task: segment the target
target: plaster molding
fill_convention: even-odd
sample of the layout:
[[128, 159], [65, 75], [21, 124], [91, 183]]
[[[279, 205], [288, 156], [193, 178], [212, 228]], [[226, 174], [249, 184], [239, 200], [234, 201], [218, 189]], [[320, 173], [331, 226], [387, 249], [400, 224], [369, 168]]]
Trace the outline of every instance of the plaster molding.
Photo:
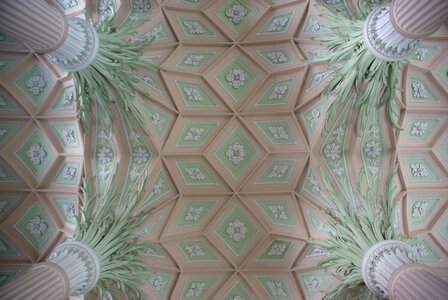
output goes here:
[[64, 71], [70, 72], [79, 71], [89, 66], [94, 60], [98, 52], [99, 44], [98, 34], [92, 24], [82, 19], [74, 17], [68, 17], [68, 34], [63, 44], [56, 50], [47, 54], [53, 64]]
[[374, 245], [368, 250], [364, 256], [362, 264], [362, 273], [363, 279], [368, 288], [377, 295], [384, 298], [389, 298], [388, 287], [388, 283], [395, 270], [406, 264], [415, 263], [419, 263], [420, 261], [416, 256], [412, 248], [408, 245], [400, 241], [392, 240], [385, 240]]
[[386, 4], [378, 7], [372, 11], [365, 21], [363, 34], [365, 43], [369, 51], [377, 58], [388, 61], [398, 61], [410, 58], [419, 48], [421, 44], [421, 40], [407, 37], [403, 35], [394, 27], [390, 17], [390, 4]]
[[55, 249], [48, 258], [48, 261], [59, 265], [65, 272], [69, 280], [70, 286], [70, 296], [76, 296], [83, 295], [95, 287], [99, 278], [100, 270], [100, 266], [98, 258], [94, 251], [88, 246], [79, 242], [74, 241], [63, 243], [57, 247]]

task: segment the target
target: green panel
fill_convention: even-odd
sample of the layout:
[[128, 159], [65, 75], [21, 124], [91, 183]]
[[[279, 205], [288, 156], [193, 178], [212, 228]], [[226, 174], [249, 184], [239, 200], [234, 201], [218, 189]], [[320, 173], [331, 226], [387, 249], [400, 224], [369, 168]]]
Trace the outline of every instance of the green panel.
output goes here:
[[178, 66], [187, 67], [201, 67], [209, 61], [211, 57], [212, 57], [217, 53], [213, 51], [202, 51], [196, 50], [194, 51], [187, 51], [177, 63], [176, 65]]
[[317, 17], [311, 14], [310, 13], [307, 17], [303, 31], [304, 34], [307, 34], [318, 35], [331, 33], [331, 30], [326, 27], [327, 26], [322, 25]]
[[205, 25], [199, 20], [197, 19], [188, 18], [184, 17], [177, 17], [177, 20], [186, 36], [191, 37], [215, 37], [215, 34]]
[[428, 216], [430, 216], [433, 209], [440, 200], [440, 197], [434, 197], [427, 196], [423, 197], [409, 197], [409, 217], [410, 223], [415, 225], [424, 223]]
[[187, 107], [215, 107], [217, 106], [213, 99], [205, 92], [199, 84], [176, 81], [176, 86], [184, 102]]
[[269, 87], [263, 95], [257, 102], [256, 105], [264, 106], [265, 105], [283, 105], [287, 103], [294, 80], [292, 79], [286, 79], [288, 80], [274, 81]]
[[74, 108], [75, 96], [76, 98], [74, 86], [70, 86], [65, 88], [64, 89], [60, 95], [57, 100], [51, 108], [53, 110], [71, 110]]
[[78, 147], [80, 146], [79, 139], [76, 127], [77, 126], [69, 124], [65, 124], [63, 125], [53, 125], [52, 127], [53, 129], [64, 146], [70, 148], [74, 147]]
[[410, 182], [437, 182], [441, 181], [437, 174], [434, 170], [432, 166], [425, 158], [421, 157], [404, 157], [406, 172]]
[[448, 85], [448, 64], [445, 64], [439, 69], [437, 73], [441, 78], [444, 82], [447, 87]]
[[313, 231], [320, 233], [322, 233], [329, 236], [336, 234], [336, 232], [330, 227], [323, 222], [323, 220], [312, 213], [308, 213], [307, 216], [311, 224], [311, 227]]
[[138, 39], [142, 40], [151, 39], [155, 42], [159, 42], [168, 40], [172, 37], [166, 28], [165, 22], [159, 21], [145, 33], [141, 35]]
[[263, 287], [270, 297], [270, 299], [274, 300], [293, 299], [290, 292], [289, 287], [287, 283], [284, 278], [279, 277], [261, 276], [257, 276], [256, 278]]
[[0, 235], [0, 257], [20, 256], [20, 253], [16, 248], [6, 237], [1, 234]]
[[80, 4], [79, 0], [56, 0], [56, 2], [60, 5], [62, 9], [67, 10], [74, 9], [72, 8], [77, 8]]
[[437, 103], [441, 101], [437, 99], [436, 99], [428, 87], [424, 80], [419, 79], [417, 78], [411, 77], [410, 79], [409, 92], [410, 97], [410, 101], [414, 103]]
[[448, 138], [445, 138], [445, 139], [440, 145], [438, 149], [439, 152], [445, 160], [447, 163], [448, 161]]
[[264, 261], [273, 261], [284, 260], [284, 259], [288, 254], [291, 248], [293, 242], [285, 240], [277, 239], [271, 242], [262, 253], [261, 255], [257, 257], [257, 260]]
[[99, 0], [97, 1], [96, 2], [96, 11], [98, 18], [97, 25], [100, 24], [105, 23], [106, 21], [112, 19], [117, 9], [117, 6], [115, 0]]
[[78, 179], [80, 175], [81, 168], [81, 164], [78, 162], [67, 162], [69, 163], [65, 163], [56, 176], [53, 180], [54, 183], [61, 184], [69, 184], [74, 185], [78, 184]]
[[330, 252], [327, 250], [317, 246], [313, 246], [308, 252], [305, 257], [317, 257], [326, 256], [330, 255]]
[[36, 250], [40, 250], [50, 237], [55, 231], [55, 226], [50, 218], [41, 206], [36, 202], [20, 217], [20, 219], [13, 225], [22, 235]]
[[0, 146], [2, 146], [8, 139], [14, 135], [21, 126], [17, 124], [0, 124]]
[[12, 45], [16, 44], [16, 39], [13, 37], [6, 34], [2, 32], [0, 32], [0, 44], [7, 44]]
[[226, 293], [223, 299], [224, 300], [240, 300], [247, 299], [247, 300], [251, 299], [247, 291], [240, 282], [236, 282], [234, 286]]
[[14, 81], [14, 83], [24, 94], [31, 103], [36, 106], [36, 105], [40, 104], [45, 97], [48, 93], [51, 88], [52, 83], [50, 79], [47, 74], [40, 69], [37, 64], [34, 64], [24, 72], [19, 78]]
[[257, 126], [266, 136], [270, 140], [272, 144], [295, 144], [297, 143], [287, 121], [275, 120], [277, 121], [259, 121], [255, 122]]
[[176, 227], [183, 227], [197, 225], [201, 224], [205, 219], [209, 213], [212, 208], [215, 207], [218, 201], [214, 200], [209, 200], [207, 201], [189, 201], [185, 206], [181, 215], [176, 224]]
[[148, 276], [145, 280], [154, 291], [163, 299], [168, 299], [169, 293], [169, 288], [172, 284], [174, 278], [172, 275], [159, 272], [147, 272]]
[[144, 102], [140, 102], [142, 103], [142, 108], [143, 108], [151, 123], [155, 128], [157, 133], [161, 140], [167, 133], [168, 125], [170, 124], [172, 117], [164, 113], [150, 105]]
[[251, 19], [257, 12], [257, 8], [246, 1], [228, 0], [214, 12], [233, 32], [237, 33], [241, 31], [244, 27]]
[[8, 96], [7, 95], [6, 91], [1, 88], [0, 89], [0, 111], [10, 110], [17, 111], [18, 109], [18, 107], [14, 101]]
[[274, 200], [256, 200], [256, 203], [263, 211], [271, 221], [273, 224], [277, 225], [290, 226], [294, 226], [294, 223], [290, 214], [291, 209], [288, 204], [287, 200], [278, 199]]
[[0, 56], [0, 72], [3, 72], [7, 70], [19, 60], [16, 58], [9, 58], [5, 57], [1, 58]]
[[151, 0], [132, 0], [131, 2], [130, 0], [131, 7], [131, 11], [132, 15], [131, 18], [137, 18], [141, 17], [146, 14], [147, 15], [151, 14], [152, 5]]
[[[162, 218], [162, 216], [159, 216], [154, 220], [148, 223], [147, 225], [141, 226], [137, 232], [138, 235], [143, 236], [150, 236], [155, 232], [159, 225]], [[159, 247], [161, 249], [160, 245], [155, 245], [155, 247]]]
[[323, 81], [335, 72], [335, 68], [336, 69], [339, 67], [331, 65], [327, 67], [326, 68], [315, 72], [310, 75], [310, 79], [307, 86], [307, 90], [309, 90], [313, 88]]
[[220, 147], [216, 150], [214, 154], [224, 166], [231, 174], [234, 178], [238, 178], [245, 170], [247, 167], [256, 156], [258, 152], [256, 148], [252, 145], [247, 137], [243, 133], [239, 128], [235, 128], [230, 134]]
[[448, 218], [446, 218], [440, 225], [437, 229], [437, 230], [442, 236], [445, 240], [447, 243], [448, 241]]
[[316, 127], [322, 119], [322, 118], [325, 114], [324, 110], [326, 105], [328, 101], [328, 97], [321, 97], [321, 99], [314, 104], [304, 112], [301, 115], [302, 119], [305, 123], [305, 127], [307, 130], [308, 135], [312, 136]]
[[303, 189], [317, 198], [323, 203], [327, 206], [328, 206], [330, 202], [329, 201], [326, 195], [323, 190], [321, 185], [311, 168], [309, 168], [307, 176], [303, 186]]
[[14, 173], [12, 172], [10, 168], [5, 165], [1, 160], [0, 162], [0, 183], [13, 183], [18, 182], [18, 180]]
[[176, 244], [181, 251], [184, 256], [188, 262], [207, 262], [218, 261], [218, 259], [208, 248], [205, 244], [198, 240], [193, 240], [195, 241], [190, 241]]
[[[23, 270], [0, 270], [0, 286], [1, 286], [11, 281], [17, 277], [19, 276], [22, 271]], [[1, 44], [1, 40], [0, 38], [0, 42]]]
[[0, 218], [4, 216], [13, 205], [18, 201], [19, 197], [17, 196], [0, 196]]
[[78, 208], [77, 199], [75, 198], [61, 198], [57, 197], [52, 200], [56, 203], [57, 207], [64, 218], [67, 222], [74, 224], [76, 224], [76, 219]]
[[258, 50], [257, 52], [269, 63], [274, 66], [292, 64], [292, 59], [291, 61], [290, 55], [287, 49], [285, 48], [278, 48], [280, 49], [262, 50]]
[[216, 276], [209, 276], [205, 277], [201, 277], [189, 278], [186, 282], [182, 291], [181, 299], [190, 300], [198, 300], [205, 299], [204, 297], [209, 289], [214, 286], [219, 277]]
[[182, 176], [186, 185], [216, 185], [217, 181], [212, 177], [205, 167], [201, 163], [197, 162], [193, 162], [189, 163], [175, 163]]
[[182, 3], [195, 4], [199, 4], [203, 2], [205, 0], [177, 0], [177, 2]]
[[439, 123], [439, 119], [435, 118], [411, 118], [408, 122], [405, 131], [405, 141], [425, 141], [437, 125]]
[[425, 239], [414, 237], [412, 238], [414, 239], [406, 240], [405, 242], [412, 247], [413, 250], [419, 258], [420, 257], [423, 261], [423, 263], [428, 262], [440, 262], [443, 260], [442, 259], [432, 247], [427, 243]]
[[29, 170], [33, 175], [38, 176], [45, 170], [51, 160], [53, 156], [53, 152], [50, 147], [46, 141], [38, 131], [34, 131], [16, 151], [15, 154], [21, 161]]
[[331, 279], [332, 279], [332, 275], [330, 273], [326, 272], [314, 272], [312, 273], [308, 273], [300, 275], [299, 279], [306, 292], [306, 299], [315, 299], [314, 295], [321, 290], [326, 283]]
[[437, 46], [429, 45], [428, 45], [422, 44], [416, 52], [413, 58], [413, 60], [414, 60], [420, 63], [425, 63], [433, 56], [436, 51], [438, 47]]
[[235, 102], [239, 102], [242, 96], [245, 92], [251, 85], [251, 83], [257, 78], [257, 73], [248, 66], [239, 58], [235, 56], [232, 60], [223, 67], [218, 73], [214, 75], [215, 78], [222, 87], [231, 97]]
[[257, 232], [257, 229], [250, 220], [239, 207], [235, 207], [227, 214], [223, 220], [214, 231], [224, 242], [232, 251], [235, 255], [239, 256], [245, 249], [254, 237]]
[[284, 183], [288, 183], [290, 175], [296, 163], [296, 160], [273, 160], [271, 163], [262, 174], [255, 182], [257, 184], [269, 184]]
[[208, 136], [219, 123], [220, 122], [186, 122], [182, 130], [176, 145], [179, 146], [200, 146]]
[[[373, 106], [368, 114], [368, 119], [362, 137], [361, 148], [360, 150], [364, 166], [364, 170], [366, 170], [366, 176], [369, 186], [372, 191], [372, 196], [380, 203], [382, 195], [380, 185], [383, 172], [384, 155], [383, 154], [385, 150], [384, 142], [384, 138], [382, 134], [382, 124], [380, 116], [380, 111]], [[337, 168], [332, 171], [335, 172]]]
[[140, 205], [141, 209], [143, 209], [153, 203], [157, 201], [162, 197], [171, 191], [171, 188], [168, 183], [167, 176], [164, 171], [160, 171], [159, 174], [150, 190], [148, 195], [144, 198]]
[[266, 35], [279, 34], [287, 32], [294, 16], [294, 11], [286, 13], [281, 14], [277, 14], [271, 17], [268, 21], [261, 29], [257, 34], [258, 35]]
[[148, 73], [141, 73], [135, 72], [134, 75], [145, 85], [153, 89], [159, 93], [159, 94], [163, 94], [163, 92], [160, 83], [158, 79], [152, 76]]
[[320, 150], [320, 154], [324, 161], [326, 166], [331, 172], [332, 177], [333, 177], [345, 198], [348, 201], [352, 208], [356, 208], [356, 206], [350, 178], [350, 174], [348, 171], [346, 158], [344, 153], [344, 149], [348, 139], [348, 135], [347, 135], [349, 120], [352, 113], [352, 108], [354, 101], [353, 97], [347, 101], [343, 109], [337, 118], [331, 129], [328, 132]]

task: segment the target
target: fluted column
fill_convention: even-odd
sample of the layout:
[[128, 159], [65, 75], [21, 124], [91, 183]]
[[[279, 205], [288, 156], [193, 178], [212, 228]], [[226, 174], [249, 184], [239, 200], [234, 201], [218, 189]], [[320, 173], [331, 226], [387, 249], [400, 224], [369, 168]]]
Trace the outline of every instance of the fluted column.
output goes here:
[[444, 21], [446, 21], [448, 17], [448, 1], [444, 0], [396, 0], [391, 4], [390, 15], [391, 21], [396, 30], [402, 35], [411, 38], [423, 38], [428, 36], [437, 31]]
[[397, 269], [391, 277], [388, 286], [388, 290], [390, 298], [396, 300], [444, 300], [448, 299], [448, 283], [435, 274], [425, 266], [421, 264], [409, 264]]
[[0, 0], [0, 30], [23, 41], [33, 50], [40, 53], [46, 53], [52, 63], [62, 70], [67, 72], [78, 71], [83, 69], [91, 64], [95, 58], [98, 51], [99, 43], [97, 32], [93, 26], [84, 19], [72, 17], [67, 18], [61, 10], [50, 0]]
[[67, 19], [62, 10], [57, 7], [51, 0], [2, 0], [0, 3], [0, 30], [19, 39], [24, 42], [32, 49], [37, 52], [45, 53], [53, 51], [60, 47], [64, 41], [67, 35], [68, 29]]
[[364, 41], [370, 52], [378, 58], [388, 61], [397, 61], [410, 58], [417, 50], [421, 44], [421, 39], [427, 37], [438, 29], [447, 18], [448, 12], [448, 1], [444, 0], [395, 0], [390, 4], [386, 4], [378, 7], [372, 11], [365, 21], [364, 30]]
[[0, 299], [7, 300], [21, 300], [25, 299], [42, 300], [58, 300], [67, 299], [69, 295], [69, 281], [64, 271], [58, 265], [53, 263], [43, 262], [32, 267], [24, 274], [0, 289]]
[[95, 287], [99, 278], [100, 270], [99, 262], [96, 254], [90, 247], [82, 243], [73, 241], [63, 243], [54, 250], [49, 257], [47, 262], [39, 263], [24, 274], [0, 289], [0, 299], [12, 300], [13, 299], [21, 300], [26, 299], [41, 300], [56, 299], [60, 300], [65, 299], [69, 296], [78, 296], [83, 295]]
[[432, 272], [424, 265], [410, 246], [400, 241], [392, 240], [386, 240], [373, 245], [364, 256], [362, 264], [362, 272], [363, 280], [368, 288], [377, 295], [383, 298], [387, 298], [401, 300], [443, 300], [448, 299], [448, 283], [444, 281]]

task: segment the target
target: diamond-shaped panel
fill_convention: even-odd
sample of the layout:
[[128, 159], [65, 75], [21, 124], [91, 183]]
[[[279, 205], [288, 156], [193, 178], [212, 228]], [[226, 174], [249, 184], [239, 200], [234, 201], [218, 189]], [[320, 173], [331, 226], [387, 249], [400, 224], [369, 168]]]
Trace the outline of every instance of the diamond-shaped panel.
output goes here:
[[228, 136], [221, 145], [214, 153], [221, 163], [235, 178], [239, 178], [244, 171], [247, 166], [254, 160], [257, 154], [257, 149], [252, 145], [250, 141], [242, 131], [237, 128], [235, 128]]
[[251, 83], [256, 79], [257, 73], [253, 70], [244, 62], [238, 57], [234, 57], [224, 68], [214, 75], [214, 77], [218, 82], [221, 86], [234, 101], [239, 102], [246, 90], [250, 87]]
[[257, 228], [239, 207], [234, 207], [225, 217], [221, 222], [215, 229], [214, 232], [225, 244], [235, 255], [239, 255], [243, 252], [254, 237], [257, 232]]
[[47, 242], [49, 238], [55, 231], [55, 226], [53, 222], [45, 210], [36, 202], [19, 218], [19, 220], [13, 225], [16, 229], [35, 249], [40, 250]]
[[33, 64], [18, 78], [14, 81], [15, 84], [33, 105], [36, 106], [41, 103], [51, 88], [52, 84], [50, 77], [36, 64]]
[[15, 154], [31, 173], [36, 177], [42, 174], [42, 172], [46, 169], [54, 154], [49, 144], [39, 131], [34, 131], [17, 150]]
[[251, 20], [256, 14], [258, 9], [255, 5], [249, 1], [227, 0], [214, 12], [219, 18], [231, 31], [235, 33], [239, 33]]

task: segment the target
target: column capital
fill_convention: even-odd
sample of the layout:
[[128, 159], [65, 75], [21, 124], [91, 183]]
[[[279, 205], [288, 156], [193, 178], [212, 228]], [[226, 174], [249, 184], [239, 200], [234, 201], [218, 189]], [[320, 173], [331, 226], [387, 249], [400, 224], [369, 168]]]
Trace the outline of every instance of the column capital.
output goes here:
[[49, 257], [47, 261], [57, 264], [65, 271], [70, 283], [70, 296], [76, 296], [83, 295], [96, 286], [100, 272], [100, 264], [96, 253], [88, 246], [82, 243], [74, 241], [65, 242], [55, 248]]
[[364, 30], [363, 34], [365, 43], [369, 51], [377, 58], [388, 61], [398, 61], [407, 59], [413, 55], [417, 51], [421, 44], [421, 39], [410, 38], [401, 34], [393, 25], [390, 19], [390, 4], [385, 4], [374, 9], [367, 18], [364, 24]]
[[362, 264], [362, 273], [363, 279], [368, 288], [377, 295], [385, 298], [389, 298], [388, 287], [389, 281], [394, 271], [404, 265], [411, 263], [419, 263], [420, 261], [411, 247], [403, 242], [394, 240], [385, 240], [374, 245], [368, 250], [364, 256]]

